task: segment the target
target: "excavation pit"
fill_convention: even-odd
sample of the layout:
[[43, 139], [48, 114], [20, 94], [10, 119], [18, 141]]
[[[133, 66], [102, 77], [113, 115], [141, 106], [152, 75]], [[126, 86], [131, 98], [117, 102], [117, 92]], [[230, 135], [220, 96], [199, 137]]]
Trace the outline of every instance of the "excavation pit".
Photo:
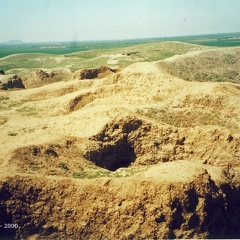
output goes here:
[[128, 117], [118, 120], [114, 120], [110, 123], [106, 125], [104, 129], [98, 134], [92, 137], [90, 140], [93, 140], [92, 144], [85, 153], [84, 156], [89, 160], [93, 162], [98, 166], [107, 169], [111, 171], [115, 171], [120, 168], [125, 168], [130, 166], [137, 158], [134, 147], [134, 138], [132, 138], [132, 134], [138, 129], [142, 126], [142, 121], [134, 117]]
[[87, 154], [87, 158], [98, 166], [107, 169], [111, 171], [115, 171], [120, 168], [124, 168], [128, 167], [135, 161], [136, 157], [135, 153], [134, 152], [134, 148], [127, 141], [122, 139], [122, 140], [112, 145], [111, 144], [103, 146], [102, 148], [90, 151]]

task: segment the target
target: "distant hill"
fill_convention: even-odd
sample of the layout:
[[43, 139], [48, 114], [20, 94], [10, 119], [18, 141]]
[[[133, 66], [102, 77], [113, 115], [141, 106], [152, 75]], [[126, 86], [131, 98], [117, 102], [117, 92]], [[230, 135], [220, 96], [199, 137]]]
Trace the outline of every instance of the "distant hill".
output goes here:
[[12, 45], [24, 44], [26, 42], [19, 40], [12, 40], [5, 42], [1, 43], [1, 44]]

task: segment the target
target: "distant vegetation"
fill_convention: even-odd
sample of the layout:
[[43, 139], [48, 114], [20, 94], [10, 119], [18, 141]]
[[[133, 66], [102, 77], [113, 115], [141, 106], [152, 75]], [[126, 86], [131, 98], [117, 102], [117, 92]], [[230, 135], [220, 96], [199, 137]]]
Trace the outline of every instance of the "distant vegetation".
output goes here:
[[[51, 43], [38, 43], [0, 44], [0, 67], [5, 71], [11, 70], [10, 73], [19, 74], [24, 74], [23, 70], [43, 68], [47, 69], [60, 68], [67, 68], [73, 71], [80, 69], [97, 67], [102, 65], [112, 67], [125, 67], [135, 62], [148, 61], [159, 61], [177, 54], [183, 54], [189, 51], [201, 50], [213, 47], [232, 46], [240, 46], [240, 33], [234, 33], [230, 34], [222, 34], [208, 35], [164, 38], [140, 39], [133, 40], [79, 42]], [[189, 44], [181, 44], [183, 43], [191, 43]]]
[[225, 47], [240, 46], [240, 33], [223, 33], [219, 34], [211, 34], [205, 35], [189, 36], [185, 36], [179, 37], [166, 39], [168, 40], [172, 40], [189, 43], [207, 46], [221, 47]]
[[0, 44], [0, 58], [13, 54], [24, 53], [35, 53], [54, 54], [58, 55], [62, 54], [66, 54], [83, 51], [90, 50], [99, 49], [103, 49], [118, 48], [132, 46], [138, 44], [157, 41], [153, 39], [137, 39], [136, 40], [132, 40], [110, 41], [93, 41], [71, 42], [61, 42], [39, 43], [29, 43], [15, 44], [11, 43]]
[[139, 44], [150, 43], [154, 42], [175, 41], [185, 42], [190, 43], [203, 45], [208, 46], [215, 46], [219, 47], [226, 46], [240, 46], [240, 33], [225, 33], [223, 34], [216, 34], [202, 35], [190, 36], [155, 38], [136, 39], [128, 40], [102, 41], [96, 41], [62, 42], [30, 43], [26, 43], [19, 41], [14, 44], [16, 42], [0, 43], [0, 58], [13, 54], [24, 53], [33, 53], [56, 54], [68, 54], [76, 52], [90, 50], [99, 49], [103, 49], [120, 48], [132, 46]]
[[146, 62], [157, 61], [179, 54], [183, 54], [189, 51], [206, 49], [208, 47], [203, 46], [179, 43], [180, 42], [150, 42], [152, 43], [139, 44], [128, 47], [105, 49], [97, 49], [72, 53], [70, 54], [58, 55], [38, 53], [29, 53], [13, 55], [0, 59], [0, 66], [5, 72], [12, 69], [11, 73], [23, 75], [23, 69], [32, 69], [45, 68], [43, 69], [67, 68], [73, 71], [88, 68], [93, 68], [101, 66], [116, 67], [124, 67], [136, 62]]

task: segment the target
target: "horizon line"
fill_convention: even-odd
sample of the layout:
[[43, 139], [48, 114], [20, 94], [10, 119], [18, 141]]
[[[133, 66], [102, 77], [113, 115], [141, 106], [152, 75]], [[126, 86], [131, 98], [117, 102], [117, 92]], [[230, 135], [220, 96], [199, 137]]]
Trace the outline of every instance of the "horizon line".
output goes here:
[[[226, 34], [240, 34], [240, 30], [239, 32], [228, 32], [210, 33], [197, 34], [185, 35], [166, 36], [151, 37], [147, 37], [131, 38], [110, 39], [100, 40], [102, 39], [96, 40], [61, 40], [43, 41], [23, 41], [19, 39], [12, 39], [8, 41], [0, 42], [0, 44], [6, 44], [12, 45], [16, 44], [21, 45], [19, 44], [40, 43], [67, 43], [74, 42], [72, 43], [83, 42], [107, 42], [114, 41], [112, 42], [121, 41], [125, 41], [144, 40], [148, 40], [155, 39], [157, 40], [169, 38], [175, 38], [192, 37], [205, 36], [210, 35], [210, 36]], [[20, 43], [14, 43], [14, 41], [18, 42]]]

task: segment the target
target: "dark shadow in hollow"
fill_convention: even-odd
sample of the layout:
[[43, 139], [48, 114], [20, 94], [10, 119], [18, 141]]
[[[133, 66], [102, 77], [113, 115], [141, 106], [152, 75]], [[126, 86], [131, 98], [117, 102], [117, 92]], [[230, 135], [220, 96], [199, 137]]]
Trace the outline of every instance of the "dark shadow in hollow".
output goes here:
[[111, 171], [116, 171], [117, 169], [130, 166], [132, 162], [136, 161], [136, 156], [134, 152], [134, 149], [130, 143], [125, 139], [121, 139], [113, 145], [109, 144], [104, 146], [100, 149], [89, 151], [87, 154], [87, 158], [98, 166], [104, 168], [105, 168]]

